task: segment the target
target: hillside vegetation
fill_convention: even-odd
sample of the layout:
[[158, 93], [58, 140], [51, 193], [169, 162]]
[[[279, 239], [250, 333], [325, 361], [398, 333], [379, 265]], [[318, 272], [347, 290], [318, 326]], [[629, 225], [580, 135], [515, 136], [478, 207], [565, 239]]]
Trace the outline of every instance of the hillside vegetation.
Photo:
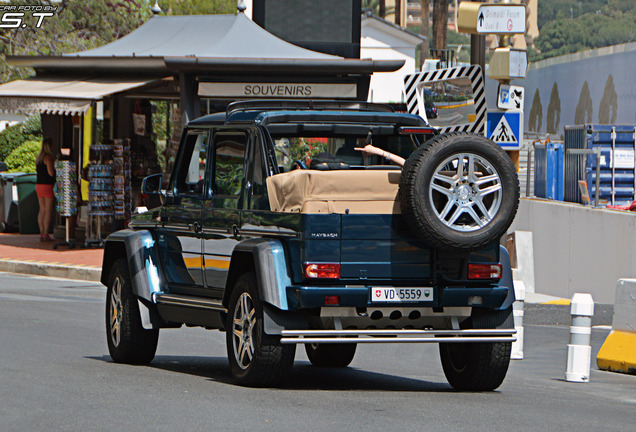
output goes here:
[[534, 40], [536, 51], [529, 50], [530, 61], [534, 61], [580, 51], [636, 41], [636, 1], [632, 0], [539, 0], [538, 22], [541, 36]]

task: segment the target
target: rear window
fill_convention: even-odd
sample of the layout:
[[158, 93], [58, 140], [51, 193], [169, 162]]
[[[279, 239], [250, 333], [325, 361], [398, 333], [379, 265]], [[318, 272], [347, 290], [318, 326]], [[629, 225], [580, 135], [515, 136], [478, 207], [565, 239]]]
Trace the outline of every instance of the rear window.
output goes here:
[[[308, 136], [276, 135], [272, 137], [275, 143], [275, 149], [278, 166], [287, 172], [296, 160], [302, 161], [308, 166], [312, 158], [320, 153], [328, 153], [336, 157], [340, 161], [354, 167], [362, 168], [366, 166], [387, 165], [385, 160], [377, 156], [367, 155], [355, 149], [356, 147], [360, 148], [365, 146], [367, 142], [367, 136]], [[419, 142], [415, 135], [372, 135], [371, 144], [381, 149], [406, 158], [419, 146]]]

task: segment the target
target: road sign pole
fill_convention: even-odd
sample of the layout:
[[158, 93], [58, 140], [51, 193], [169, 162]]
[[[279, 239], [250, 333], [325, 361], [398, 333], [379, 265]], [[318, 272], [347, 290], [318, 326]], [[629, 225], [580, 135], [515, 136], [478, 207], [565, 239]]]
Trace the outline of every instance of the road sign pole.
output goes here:
[[471, 37], [471, 64], [480, 65], [482, 72], [482, 77], [485, 81], [486, 61], [486, 40], [485, 35], [480, 35], [473, 34]]
[[[479, 64], [485, 72], [485, 34], [497, 35], [499, 46], [491, 56], [489, 72], [490, 77], [498, 80], [501, 85], [509, 86], [505, 94], [498, 91], [497, 100], [504, 99], [506, 104], [505, 109], [489, 113], [486, 130], [487, 136], [504, 147], [508, 147], [515, 154], [510, 156], [517, 161], [521, 143], [522, 131], [523, 88], [517, 86], [513, 90], [509, 85], [512, 79], [519, 78], [525, 78], [527, 67], [527, 53], [523, 50], [515, 49], [510, 46], [510, 35], [525, 34], [527, 13], [525, 5], [513, 3], [509, 0], [503, 0], [499, 3], [490, 3], [479, 1], [462, 1], [459, 5], [457, 25], [459, 32], [471, 34], [471, 63]], [[511, 122], [522, 129], [516, 129], [513, 133]], [[511, 89], [514, 93], [514, 101], [509, 98]], [[514, 102], [516, 110], [508, 110]]]

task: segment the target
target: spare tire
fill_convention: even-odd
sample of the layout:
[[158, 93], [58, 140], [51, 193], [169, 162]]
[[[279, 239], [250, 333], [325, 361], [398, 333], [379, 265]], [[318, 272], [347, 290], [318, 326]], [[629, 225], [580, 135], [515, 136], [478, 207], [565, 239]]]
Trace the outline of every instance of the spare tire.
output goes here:
[[399, 194], [401, 209], [407, 224], [414, 234], [431, 246], [444, 249], [460, 249], [467, 250], [478, 249], [498, 240], [506, 231], [515, 217], [519, 201], [519, 184], [515, 166], [504, 150], [492, 141], [482, 136], [460, 132], [439, 135], [420, 146], [405, 162], [400, 181]]

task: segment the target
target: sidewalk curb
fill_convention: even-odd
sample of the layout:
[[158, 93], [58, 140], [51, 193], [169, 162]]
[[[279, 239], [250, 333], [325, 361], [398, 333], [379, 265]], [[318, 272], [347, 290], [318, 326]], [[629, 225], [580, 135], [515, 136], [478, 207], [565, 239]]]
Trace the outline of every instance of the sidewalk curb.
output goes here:
[[615, 299], [614, 313], [611, 332], [606, 339], [601, 348], [597, 356], [597, 365], [599, 369], [630, 374], [636, 374], [636, 279], [626, 279], [617, 280]]
[[5, 258], [0, 258], [0, 271], [6, 272], [45, 276], [99, 282], [101, 277], [101, 268], [92, 266], [74, 265], [67, 265], [42, 261], [23, 261]]

